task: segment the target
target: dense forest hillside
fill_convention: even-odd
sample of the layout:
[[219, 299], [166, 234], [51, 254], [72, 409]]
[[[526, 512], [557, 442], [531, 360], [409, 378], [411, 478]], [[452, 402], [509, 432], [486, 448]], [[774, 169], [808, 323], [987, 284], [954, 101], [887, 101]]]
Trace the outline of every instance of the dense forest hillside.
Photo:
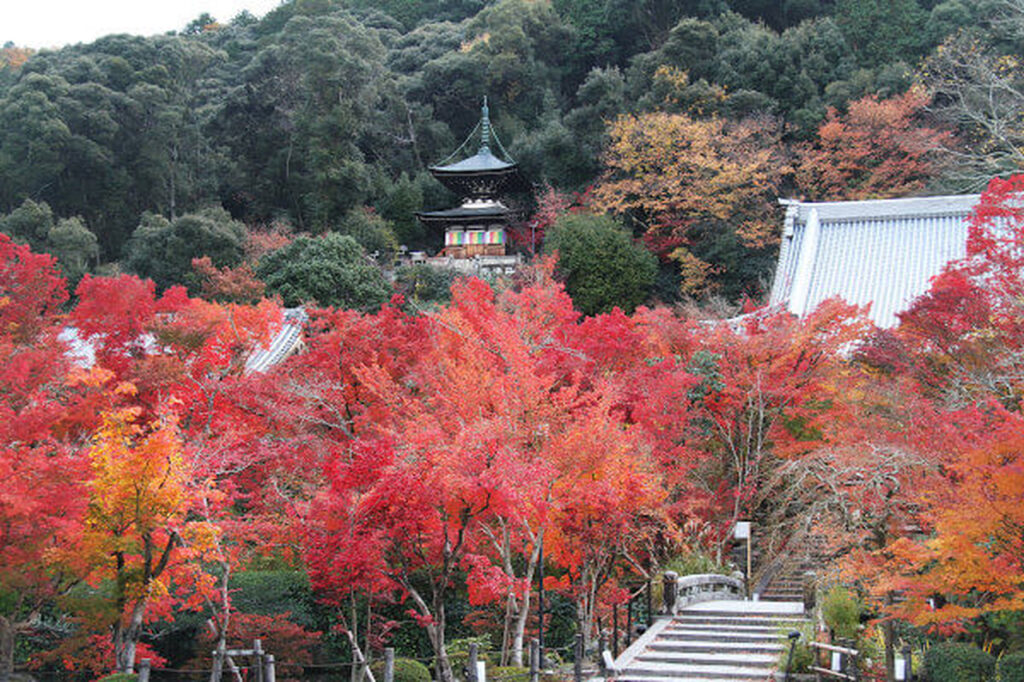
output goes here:
[[[1018, 166], [1020, 52], [1024, 11], [1018, 2], [945, 0], [687, 0], [423, 0], [291, 0], [258, 20], [247, 13], [231, 18], [201, 16], [180, 31], [158, 36], [111, 35], [94, 42], [34, 53], [8, 44], [0, 64], [0, 215], [0, 230], [56, 256], [73, 282], [87, 270], [128, 270], [154, 278], [161, 287], [177, 282], [200, 286], [191, 259], [209, 255], [215, 268], [258, 265], [249, 234], [340, 231], [354, 237], [369, 253], [392, 254], [398, 245], [436, 251], [439, 236], [426, 234], [413, 212], [448, 205], [454, 200], [425, 170], [455, 150], [478, 120], [481, 100], [489, 96], [496, 130], [537, 191], [586, 192], [577, 202], [597, 213], [614, 212], [661, 260], [661, 299], [690, 294], [758, 295], [773, 266], [779, 219], [775, 197], [854, 198], [979, 189], [985, 179]], [[537, 205], [534, 196], [517, 199], [525, 220]], [[979, 88], [996, 97], [988, 107]]]

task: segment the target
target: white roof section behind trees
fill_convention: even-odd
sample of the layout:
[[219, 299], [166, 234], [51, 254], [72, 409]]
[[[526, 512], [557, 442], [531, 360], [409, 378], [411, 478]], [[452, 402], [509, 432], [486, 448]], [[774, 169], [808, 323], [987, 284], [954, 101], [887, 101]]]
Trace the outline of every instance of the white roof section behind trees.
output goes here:
[[254, 350], [245, 363], [245, 373], [265, 372], [301, 349], [303, 345], [303, 332], [309, 317], [302, 308], [285, 309], [281, 328], [266, 346], [262, 346]]
[[787, 307], [794, 315], [803, 316], [814, 310], [822, 301], [837, 296], [850, 303], [861, 306], [870, 305], [869, 317], [877, 326], [885, 328], [896, 326], [898, 313], [908, 309], [913, 300], [928, 290], [931, 281], [948, 262], [965, 257], [970, 214], [978, 202], [979, 194], [901, 199], [817, 203], [780, 200], [787, 207], [778, 263], [768, 305]]
[[[303, 308], [284, 309], [281, 326], [267, 344], [255, 348], [246, 360], [244, 370], [246, 374], [254, 372], [264, 373], [304, 348], [304, 330], [309, 318]], [[90, 368], [96, 364], [96, 345], [93, 338], [84, 338], [79, 330], [73, 327], [64, 327], [58, 335], [58, 339], [68, 347], [65, 354], [72, 363], [79, 367]], [[154, 355], [162, 352], [152, 334], [144, 334], [135, 342], [145, 354]]]

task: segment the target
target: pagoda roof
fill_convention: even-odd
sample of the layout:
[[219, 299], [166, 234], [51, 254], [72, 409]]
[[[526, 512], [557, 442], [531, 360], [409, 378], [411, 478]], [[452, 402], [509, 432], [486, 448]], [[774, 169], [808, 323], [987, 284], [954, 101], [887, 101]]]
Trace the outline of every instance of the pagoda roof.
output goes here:
[[434, 211], [418, 212], [417, 216], [421, 221], [428, 222], [463, 223], [470, 224], [476, 222], [495, 222], [507, 220], [512, 212], [503, 204], [496, 202], [480, 202], [484, 205], [464, 204], [456, 208]]
[[[518, 172], [518, 166], [505, 149], [497, 135], [492, 130], [486, 96], [481, 111], [481, 119], [463, 143], [448, 157], [439, 163], [429, 167], [430, 173], [452, 191], [464, 196], [475, 197], [490, 197], [513, 185]], [[476, 137], [479, 131], [479, 147], [475, 154], [457, 161], [451, 161], [461, 156]], [[492, 139], [497, 150], [503, 156], [496, 155], [491, 148]]]
[[445, 165], [436, 165], [429, 168], [432, 173], [452, 174], [481, 173], [489, 173], [498, 171], [513, 170], [518, 166], [515, 162], [506, 161], [494, 155], [488, 146], [482, 146], [476, 154], [463, 160]]

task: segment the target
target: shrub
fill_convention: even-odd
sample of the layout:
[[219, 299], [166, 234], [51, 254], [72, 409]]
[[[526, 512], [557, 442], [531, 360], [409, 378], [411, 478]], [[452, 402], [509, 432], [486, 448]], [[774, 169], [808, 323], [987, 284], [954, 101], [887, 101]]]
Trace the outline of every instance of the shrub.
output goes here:
[[815, 662], [815, 651], [808, 645], [815, 637], [813, 624], [806, 624], [797, 628], [787, 628], [779, 631], [779, 642], [783, 648], [779, 653], [778, 669], [785, 672], [789, 660], [791, 641], [788, 635], [795, 629], [802, 634], [793, 647], [793, 656], [790, 670], [794, 673], [805, 673], [810, 672], [810, 668]]
[[[394, 662], [394, 682], [431, 682], [431, 677], [429, 669], [423, 664], [416, 660], [404, 658], [396, 658]], [[384, 661], [375, 661], [370, 667], [376, 679], [380, 680], [384, 680]]]
[[994, 657], [978, 648], [964, 643], [944, 643], [931, 647], [924, 655], [924, 678], [930, 682], [984, 682], [994, 679], [995, 667]]
[[528, 678], [529, 674], [529, 669], [525, 667], [513, 666], [497, 666], [487, 670], [487, 680], [495, 682], [501, 682], [504, 680], [508, 682]]
[[385, 280], [379, 268], [367, 261], [363, 249], [352, 237], [333, 233], [318, 238], [303, 236], [296, 239], [286, 246], [263, 256], [257, 265], [256, 275], [265, 282], [267, 293], [280, 295], [285, 305], [291, 307], [312, 302], [318, 305], [369, 311], [379, 309], [390, 297], [391, 287]]
[[451, 299], [451, 287], [457, 273], [452, 269], [438, 268], [423, 264], [417, 264], [398, 268], [395, 273], [396, 290], [405, 296], [408, 301], [418, 304], [445, 303]]
[[1024, 682], [1024, 651], [1018, 651], [1013, 653], [1001, 656], [998, 662], [998, 678], [1000, 682]]
[[446, 649], [452, 669], [456, 676], [462, 676], [464, 668], [468, 665], [470, 645], [476, 643], [478, 648], [478, 660], [490, 664], [491, 660], [489, 656], [491, 652], [491, 639], [489, 635], [485, 634], [480, 636], [470, 637], [452, 640], [446, 644]]
[[673, 571], [682, 576], [697, 574], [711, 574], [730, 575], [732, 571], [729, 567], [715, 561], [713, 557], [700, 552], [695, 552], [688, 554], [678, 555], [672, 558], [664, 565], [663, 570], [668, 571]]
[[558, 252], [557, 272], [564, 281], [566, 290], [572, 298], [575, 307], [587, 316], [607, 313], [617, 306], [629, 315], [647, 298], [653, 286], [657, 272], [657, 258], [642, 246], [634, 243], [631, 235], [611, 217], [579, 213], [563, 215], [547, 233], [544, 244], [545, 253]]
[[840, 585], [834, 585], [826, 593], [822, 601], [822, 614], [825, 621], [836, 637], [841, 638], [854, 639], [857, 635], [860, 622], [860, 614], [861, 608], [855, 596], [846, 588]]
[[137, 674], [123, 673], [114, 673], [101, 678], [96, 682], [135, 682], [139, 679]]

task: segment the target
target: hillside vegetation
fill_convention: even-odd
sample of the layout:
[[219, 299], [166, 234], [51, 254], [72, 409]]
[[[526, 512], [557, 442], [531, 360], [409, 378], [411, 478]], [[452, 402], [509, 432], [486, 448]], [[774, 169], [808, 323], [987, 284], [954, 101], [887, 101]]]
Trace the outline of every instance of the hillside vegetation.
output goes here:
[[[686, 0], [478, 0], [438, 1], [291, 0], [262, 18], [201, 16], [179, 32], [155, 36], [110, 35], [95, 42], [33, 53], [8, 44], [0, 61], [0, 214], [46, 206], [29, 224], [6, 221], [0, 229], [57, 256], [74, 280], [86, 269], [120, 267], [158, 280], [198, 286], [189, 261], [207, 255], [218, 268], [241, 264], [246, 236], [220, 215], [216, 244], [166, 239], [154, 225], [215, 207], [252, 229], [285, 224], [297, 232], [345, 231], [346, 216], [369, 207], [382, 221], [379, 230], [353, 235], [371, 254], [383, 244], [436, 251], [441, 238], [424, 233], [412, 213], [450, 205], [454, 200], [425, 171], [457, 148], [478, 120], [482, 98], [489, 97], [497, 131], [533, 186], [572, 193], [594, 187], [584, 198], [595, 212], [613, 211], [661, 259], [663, 300], [683, 294], [759, 295], [771, 269], [780, 221], [774, 199], [781, 195], [819, 199], [897, 196], [929, 190], [978, 190], [990, 176], [1013, 169], [1020, 161], [1020, 68], [1014, 57], [1023, 39], [1021, 2], [910, 0]], [[530, 193], [514, 199], [525, 221], [535, 206]], [[153, 238], [169, 260], [152, 271]]]

